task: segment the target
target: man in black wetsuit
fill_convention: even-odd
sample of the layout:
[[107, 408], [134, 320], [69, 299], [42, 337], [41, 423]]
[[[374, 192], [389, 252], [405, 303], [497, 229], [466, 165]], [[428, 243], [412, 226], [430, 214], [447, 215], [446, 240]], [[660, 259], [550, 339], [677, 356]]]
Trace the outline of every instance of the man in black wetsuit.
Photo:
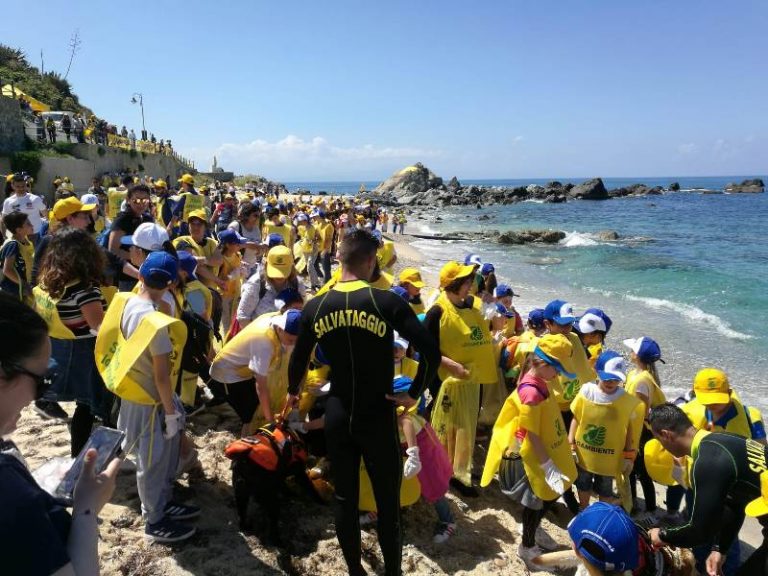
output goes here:
[[[679, 407], [668, 403], [653, 409], [650, 414], [649, 421], [653, 434], [671, 454], [677, 457], [688, 456], [692, 458], [690, 481], [693, 497], [690, 520], [687, 524], [673, 528], [655, 528], [648, 532], [655, 546], [671, 546], [690, 547], [707, 544], [712, 547], [706, 562], [707, 573], [713, 576], [720, 574], [727, 550], [738, 534], [745, 518], [745, 507], [753, 500], [761, 496], [761, 475], [768, 470], [768, 447], [753, 440], [730, 434], [697, 430]], [[763, 543], [738, 570], [737, 576], [768, 576], [768, 514], [757, 517], [763, 529]]]
[[[399, 496], [402, 473], [402, 463], [395, 406], [414, 406], [425, 386], [434, 376], [441, 359], [438, 347], [406, 302], [394, 293], [371, 287], [368, 282], [376, 265], [377, 240], [367, 231], [357, 230], [346, 236], [339, 249], [342, 272], [341, 280], [329, 291], [310, 300], [303, 309], [298, 337], [289, 365], [288, 404], [295, 405], [312, 350], [317, 343], [331, 366], [332, 379], [325, 415], [325, 436], [334, 473], [336, 496], [336, 532], [350, 574], [354, 576], [365, 574], [361, 561], [361, 547], [358, 509], [360, 456], [364, 460], [371, 482], [378, 511], [378, 536], [388, 576], [400, 576], [402, 551]], [[421, 354], [417, 376], [407, 393], [393, 394], [393, 329], [410, 342]]]

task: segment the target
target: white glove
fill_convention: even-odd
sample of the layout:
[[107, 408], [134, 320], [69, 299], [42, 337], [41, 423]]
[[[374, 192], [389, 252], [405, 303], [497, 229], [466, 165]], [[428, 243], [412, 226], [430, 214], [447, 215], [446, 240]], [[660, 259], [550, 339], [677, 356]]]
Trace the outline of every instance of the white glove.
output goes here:
[[165, 439], [169, 440], [173, 438], [180, 432], [181, 428], [181, 413], [174, 413], [172, 414], [166, 414], [164, 418], [165, 424], [165, 429], [163, 434]]
[[680, 485], [688, 489], [687, 483], [685, 481], [684, 468], [676, 464], [675, 464], [672, 469], [672, 476], [675, 481]]
[[307, 432], [304, 422], [296, 421], [292, 421], [288, 423], [289, 429], [295, 432], [301, 433], [302, 434], [306, 434]]
[[634, 466], [634, 462], [633, 460], [628, 458], [624, 458], [623, 460], [622, 467], [622, 473], [624, 476], [628, 476], [632, 471]]
[[567, 479], [551, 459], [549, 459], [541, 465], [544, 472], [546, 484], [557, 494], [562, 494], [565, 490], [563, 482], [563, 478]]
[[422, 467], [420, 460], [418, 447], [414, 446], [406, 450], [407, 458], [404, 464], [404, 478], [409, 479], [417, 475], [420, 471]]

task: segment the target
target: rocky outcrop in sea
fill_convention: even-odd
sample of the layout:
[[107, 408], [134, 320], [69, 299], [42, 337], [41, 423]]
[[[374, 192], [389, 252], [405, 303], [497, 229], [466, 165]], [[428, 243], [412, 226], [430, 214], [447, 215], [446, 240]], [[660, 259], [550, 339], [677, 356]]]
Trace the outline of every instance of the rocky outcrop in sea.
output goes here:
[[[387, 205], [432, 206], [471, 206], [506, 205], [528, 200], [550, 203], [559, 203], [574, 200], [605, 200], [618, 197], [659, 195], [667, 192], [680, 190], [680, 184], [674, 181], [666, 188], [639, 183], [624, 187], [607, 190], [601, 178], [594, 178], [579, 184], [552, 181], [543, 186], [534, 184], [514, 187], [470, 185], [464, 187], [454, 175], [446, 185], [442, 179], [422, 164], [417, 163], [397, 172], [383, 182], [371, 192], [365, 193], [361, 197]], [[745, 180], [740, 184], [729, 184], [725, 189], [729, 192], [761, 192], [765, 189], [762, 180]]]

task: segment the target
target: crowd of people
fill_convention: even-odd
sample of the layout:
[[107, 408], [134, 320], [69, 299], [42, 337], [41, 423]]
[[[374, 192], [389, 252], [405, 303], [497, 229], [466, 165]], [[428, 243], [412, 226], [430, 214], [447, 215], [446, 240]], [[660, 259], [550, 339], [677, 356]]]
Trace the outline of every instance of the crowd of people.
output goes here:
[[[80, 454], [97, 422], [124, 432], [123, 456], [135, 458], [137, 485], [147, 539], [167, 543], [190, 539], [200, 507], [174, 499], [173, 480], [200, 465], [185, 423], [201, 411], [227, 405], [237, 414], [242, 438], [275, 425], [308, 445], [314, 466], [334, 488], [336, 534], [350, 574], [362, 574], [360, 528], [375, 523], [387, 574], [401, 574], [402, 536], [400, 510], [422, 497], [435, 507], [434, 544], [461, 537], [457, 511], [445, 495], [472, 498], [495, 481], [522, 518], [518, 555], [530, 570], [545, 569], [547, 552], [558, 545], [542, 528], [542, 518], [561, 500], [574, 517], [568, 528], [575, 556], [588, 574], [669, 574], [661, 548], [690, 547], [703, 574], [767, 575], [766, 542], [741, 564], [738, 535], [747, 514], [768, 528], [768, 480], [765, 430], [760, 412], [744, 404], [720, 369], [702, 368], [685, 397], [666, 397], [658, 366], [663, 363], [661, 346], [648, 335], [624, 340], [619, 350], [609, 348], [612, 319], [604, 309], [590, 308], [577, 315], [569, 303], [558, 298], [523, 314], [514, 306], [515, 289], [500, 279], [494, 266], [472, 253], [442, 266], [436, 284], [429, 287], [420, 268], [400, 264], [394, 241], [384, 236], [390, 221], [404, 231], [406, 215], [351, 198], [320, 196], [281, 198], [264, 191], [226, 186], [201, 191], [190, 173], [173, 181], [128, 175], [114, 188], [59, 194], [50, 211], [30, 190], [27, 176], [17, 173], [7, 177], [2, 226], [0, 320], [3, 334], [14, 334], [0, 350], [0, 435], [12, 433], [22, 409], [30, 403], [41, 417], [70, 422], [71, 457]], [[5, 569], [13, 574], [98, 573], [96, 516], [113, 491], [118, 460], [99, 472], [89, 451], [70, 513], [34, 483], [13, 443], [4, 439], [0, 456], [0, 531]], [[656, 486], [666, 487], [665, 510], [656, 505]], [[71, 418], [60, 402], [75, 402]], [[477, 446], [487, 455], [478, 467]]]

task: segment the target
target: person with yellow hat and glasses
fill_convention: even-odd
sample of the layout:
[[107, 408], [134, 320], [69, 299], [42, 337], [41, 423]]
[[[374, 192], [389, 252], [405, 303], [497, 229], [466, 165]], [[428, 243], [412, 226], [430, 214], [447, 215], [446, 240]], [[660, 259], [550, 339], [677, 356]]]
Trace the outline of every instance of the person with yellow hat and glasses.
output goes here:
[[174, 232], [172, 224], [175, 206], [166, 182], [162, 178], [153, 182], [152, 188], [154, 195], [154, 213], [157, 223], [165, 227], [170, 236]]
[[96, 340], [95, 353], [96, 363], [107, 388], [122, 399], [116, 427], [126, 434], [122, 448], [127, 452], [136, 451], [136, 479], [147, 539], [164, 543], [176, 542], [190, 538], [195, 532], [195, 528], [184, 522], [200, 515], [200, 508], [176, 503], [171, 498], [181, 451], [185, 416], [183, 405], [173, 390], [180, 370], [182, 353], [187, 337], [187, 329], [183, 322], [164, 313], [164, 295], [178, 278], [178, 260], [166, 251], [149, 253], [140, 268], [140, 289], [138, 294], [118, 293], [104, 318]]
[[577, 469], [568, 444], [568, 433], [551, 385], [557, 375], [562, 374], [569, 378], [575, 377], [572, 361], [573, 345], [564, 334], [546, 334], [539, 339], [528, 363], [528, 368], [514, 391], [507, 399], [495, 423], [480, 484], [485, 488], [498, 472], [501, 491], [523, 506], [522, 523], [522, 539], [517, 553], [530, 568], [534, 559], [542, 554], [542, 547], [551, 547], [551, 540], [544, 532], [537, 533], [541, 520], [557, 499], [568, 489], [577, 477]]
[[423, 280], [420, 271], [416, 268], [409, 267], [402, 269], [398, 277], [398, 285], [406, 290], [408, 294], [408, 301], [410, 306], [417, 315], [426, 312], [426, 305], [422, 295], [422, 291], [426, 286]]
[[186, 235], [191, 233], [188, 223], [190, 214], [201, 210], [205, 212], [206, 223], [208, 220], [208, 213], [205, 202], [206, 198], [197, 191], [194, 186], [195, 180], [191, 174], [185, 173], [179, 178], [178, 182], [181, 188], [172, 211], [172, 218], [169, 225], [174, 231], [174, 235]]
[[476, 496], [477, 492], [471, 481], [471, 472], [480, 401], [480, 385], [497, 383], [498, 379], [496, 355], [488, 321], [483, 317], [481, 300], [468, 293], [476, 271], [476, 265], [462, 265], [454, 260], [444, 265], [440, 272], [440, 295], [426, 314], [424, 325], [438, 343], [442, 357], [438, 373], [439, 383], [433, 381], [430, 391], [434, 399], [431, 415], [432, 426], [449, 454], [454, 470], [453, 486], [465, 496]]
[[675, 405], [667, 403], [653, 409], [648, 417], [653, 436], [676, 458], [689, 457], [691, 461], [689, 473], [692, 496], [689, 521], [681, 526], [650, 529], [649, 535], [655, 547], [670, 546], [691, 548], [695, 546], [708, 546], [710, 551], [705, 563], [706, 574], [714, 576], [722, 573], [727, 552], [737, 537], [745, 518], [745, 508], [756, 514], [763, 529], [763, 542], [736, 571], [737, 576], [768, 576], [768, 509], [751, 503], [762, 496], [763, 477], [768, 469], [768, 447], [754, 440], [727, 433], [698, 430], [691, 422], [683, 410]]

